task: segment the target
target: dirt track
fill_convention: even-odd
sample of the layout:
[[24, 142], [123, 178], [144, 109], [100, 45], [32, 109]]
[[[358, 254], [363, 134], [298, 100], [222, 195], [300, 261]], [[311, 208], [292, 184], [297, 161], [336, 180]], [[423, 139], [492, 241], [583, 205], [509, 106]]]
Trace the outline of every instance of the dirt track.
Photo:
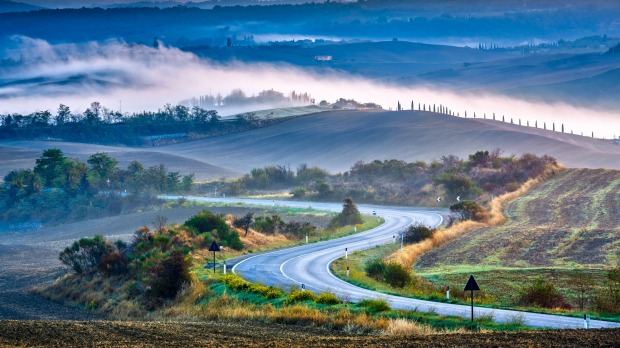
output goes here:
[[323, 347], [403, 347], [410, 346], [435, 347], [616, 347], [620, 339], [620, 330], [578, 330], [502, 333], [448, 334], [442, 335], [401, 337], [397, 338], [380, 336], [351, 336], [312, 328], [284, 326], [272, 324], [214, 322], [192, 323], [130, 322], [112, 322], [2, 321], [0, 325], [0, 346], [18, 346], [33, 347], [37, 346], [92, 347], [203, 347]]

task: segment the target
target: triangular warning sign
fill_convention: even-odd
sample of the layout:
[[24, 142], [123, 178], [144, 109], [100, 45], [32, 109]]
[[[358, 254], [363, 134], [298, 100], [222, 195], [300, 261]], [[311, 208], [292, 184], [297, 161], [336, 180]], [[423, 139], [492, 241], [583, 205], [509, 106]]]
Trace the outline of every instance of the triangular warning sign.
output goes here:
[[464, 291], [476, 291], [480, 290], [480, 289], [473, 276], [474, 275], [470, 275], [470, 277], [464, 289]]
[[220, 247], [218, 245], [214, 240], [208, 250], [209, 251], [215, 252], [216, 251], [220, 251]]

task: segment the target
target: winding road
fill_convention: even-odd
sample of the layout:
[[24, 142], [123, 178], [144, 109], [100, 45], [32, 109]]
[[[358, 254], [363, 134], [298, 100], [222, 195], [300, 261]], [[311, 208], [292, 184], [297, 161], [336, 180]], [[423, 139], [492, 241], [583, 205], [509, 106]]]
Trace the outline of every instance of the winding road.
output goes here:
[[[235, 264], [232, 271], [247, 280], [285, 288], [291, 286], [304, 287], [315, 292], [329, 291], [348, 301], [356, 302], [368, 298], [383, 298], [395, 309], [413, 310], [468, 318], [472, 315], [470, 306], [427, 301], [384, 294], [361, 288], [343, 281], [332, 274], [329, 268], [332, 261], [345, 256], [345, 248], [350, 252], [393, 242], [396, 234], [414, 222], [435, 227], [441, 224], [446, 210], [364, 205], [357, 205], [360, 211], [367, 214], [376, 211], [378, 216], [385, 218], [385, 223], [374, 229], [342, 238], [299, 246], [256, 255], [242, 260]], [[519, 321], [531, 327], [561, 328], [584, 328], [584, 320], [580, 318], [509, 310], [475, 307], [475, 316], [491, 316], [496, 322], [510, 322]], [[187, 199], [211, 202], [230, 203], [238, 202], [254, 205], [274, 205], [305, 208], [310, 207], [321, 210], [338, 211], [342, 209], [342, 204], [228, 198], [184, 197]], [[619, 323], [591, 319], [589, 328], [601, 328], [620, 327]]]

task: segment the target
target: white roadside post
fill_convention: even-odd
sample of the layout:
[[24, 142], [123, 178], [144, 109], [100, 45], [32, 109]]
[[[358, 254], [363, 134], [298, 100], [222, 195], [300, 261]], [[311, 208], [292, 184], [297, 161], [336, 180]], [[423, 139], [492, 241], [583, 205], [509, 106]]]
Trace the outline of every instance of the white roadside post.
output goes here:
[[451, 287], [447, 286], [446, 291], [446, 299], [450, 299], [450, 288]]
[[346, 276], [348, 279], [350, 271], [349, 269], [349, 266], [347, 266], [346, 271]]
[[345, 248], [345, 259], [348, 259], [348, 248]]
[[354, 227], [354, 231], [356, 234], [357, 230], [357, 228], [355, 225]]
[[226, 263], [223, 263], [223, 274], [225, 275], [227, 272], [227, 267]]
[[308, 244], [308, 233], [306, 233], [305, 238], [306, 244]]
[[397, 236], [393, 235], [393, 244], [397, 243], [396, 242], [396, 237]]

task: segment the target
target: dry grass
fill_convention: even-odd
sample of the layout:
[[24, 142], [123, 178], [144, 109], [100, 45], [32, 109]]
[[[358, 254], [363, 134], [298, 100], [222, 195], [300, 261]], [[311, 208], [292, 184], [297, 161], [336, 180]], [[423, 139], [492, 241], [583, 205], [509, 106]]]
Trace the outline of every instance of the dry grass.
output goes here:
[[436, 334], [441, 332], [429, 326], [420, 324], [412, 321], [401, 318], [397, 319], [390, 319], [387, 327], [382, 334], [386, 336], [396, 337], [413, 336], [418, 336]]
[[489, 217], [487, 221], [483, 222], [475, 222], [470, 220], [457, 223], [448, 228], [437, 230], [432, 237], [419, 243], [409, 245], [404, 248], [390, 255], [386, 259], [389, 261], [395, 261], [406, 267], [411, 267], [416, 261], [419, 256], [464, 234], [480, 228], [497, 226], [502, 224], [507, 220], [503, 213], [503, 209], [506, 203], [511, 201], [526, 194], [534, 187], [549, 178], [551, 174], [564, 169], [558, 166], [548, 167], [543, 175], [525, 182], [519, 189], [494, 198], [489, 204]]

